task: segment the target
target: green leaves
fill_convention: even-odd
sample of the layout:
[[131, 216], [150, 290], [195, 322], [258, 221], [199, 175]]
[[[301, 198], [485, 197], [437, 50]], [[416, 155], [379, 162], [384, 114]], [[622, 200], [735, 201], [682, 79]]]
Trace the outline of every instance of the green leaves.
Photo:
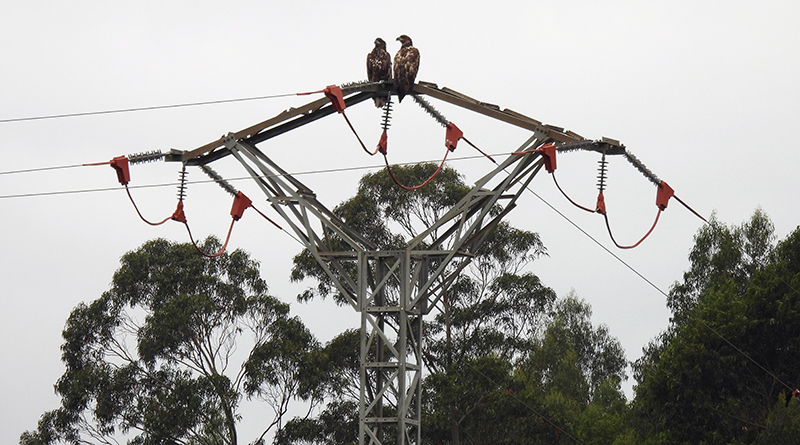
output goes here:
[[740, 226], [726, 227], [713, 215], [706, 226], [702, 227], [695, 236], [695, 245], [689, 255], [691, 267], [684, 275], [684, 282], [673, 286], [668, 299], [668, 306], [673, 312], [673, 317], [676, 324], [683, 322], [687, 312], [697, 303], [703, 292], [730, 281], [737, 285], [737, 292], [743, 292], [753, 274], [768, 261], [774, 238], [774, 226], [766, 215], [760, 209], [755, 211], [750, 220]]
[[[424, 381], [423, 433], [426, 443], [483, 443], [555, 443], [562, 432], [538, 413], [555, 416], [566, 427], [575, 430], [586, 407], [592, 405], [594, 393], [604, 387], [603, 405], [593, 408], [592, 422], [614, 415], [613, 428], [621, 424], [621, 412], [608, 393], [615, 391], [624, 406], [618, 386], [608, 390], [604, 383], [624, 379], [625, 359], [621, 347], [604, 326], [593, 327], [589, 305], [573, 296], [557, 302], [556, 293], [524, 268], [547, 252], [537, 233], [517, 229], [502, 221], [490, 231], [469, 265], [445, 288], [423, 330], [423, 356], [428, 374]], [[471, 190], [454, 170], [445, 167], [428, 185], [412, 192], [398, 187], [384, 170], [362, 177], [357, 194], [334, 209], [335, 214], [383, 250], [402, 250], [408, 240], [428, 229]], [[359, 377], [359, 335], [355, 330], [331, 341], [308, 369], [327, 369], [330, 376], [349, 389]], [[331, 443], [331, 415], [343, 415], [337, 404], [331, 404], [317, 419], [293, 419], [281, 435], [281, 443]], [[297, 298], [302, 301], [330, 295], [340, 303], [346, 302], [307, 250], [295, 256], [292, 280], [315, 279], [317, 284]], [[404, 184], [420, 184], [438, 168], [434, 163], [392, 167], [397, 179]], [[347, 250], [347, 246], [332, 235], [323, 241], [330, 250]], [[352, 276], [356, 269], [344, 265], [341, 272]], [[343, 394], [355, 402], [358, 393], [352, 390]], [[432, 242], [438, 234], [434, 233], [424, 242]]]
[[[295, 397], [312, 397], [320, 392], [321, 380], [303, 377], [309, 357], [318, 354], [319, 346], [299, 319], [288, 317], [289, 306], [266, 294], [267, 285], [260, 277], [258, 266], [246, 253], [238, 250], [209, 260], [199, 255], [191, 244], [176, 244], [161, 239], [151, 241], [122, 257], [120, 269], [115, 273], [111, 288], [95, 301], [77, 306], [70, 315], [63, 333], [62, 358], [67, 368], [55, 387], [62, 399], [60, 408], [44, 414], [36, 431], [24, 433], [20, 440], [25, 444], [106, 442], [121, 434], [135, 444], [188, 443], [237, 444], [238, 407], [244, 395], [271, 394], [265, 400], [275, 406], [276, 418], [264, 424], [264, 433], [279, 423], [288, 401]], [[235, 352], [243, 337], [254, 343], [254, 349], [237, 370]], [[219, 250], [218, 241], [210, 237], [203, 245], [205, 250]]]
[[637, 363], [636, 414], [641, 420], [639, 431], [643, 434], [657, 433], [668, 439], [660, 443], [752, 443], [764, 443], [759, 435], [768, 431], [765, 427], [769, 419], [786, 419], [776, 401], [798, 381], [800, 365], [800, 312], [798, 308], [799, 292], [791, 283], [797, 280], [800, 269], [800, 231], [796, 230], [773, 249], [771, 242], [774, 238], [772, 223], [758, 209], [749, 221], [740, 226], [726, 227], [714, 219], [698, 233], [690, 258], [692, 263], [681, 284], [676, 285], [670, 295], [671, 307], [675, 313], [670, 327]]
[[[316, 347], [316, 342], [311, 334], [297, 317], [280, 319], [273, 323], [268, 330], [269, 335], [267, 340], [257, 345], [251, 352], [250, 356], [244, 365], [246, 371], [245, 388], [246, 395], [251, 396], [263, 391], [265, 387], [291, 384], [301, 371], [305, 362], [309, 361], [307, 355]], [[301, 396], [308, 396], [307, 391]]]
[[[356, 199], [363, 195], [379, 211], [383, 218], [398, 223], [411, 238], [417, 235], [420, 230], [431, 226], [443, 212], [447, 211], [469, 192], [469, 187], [464, 184], [463, 179], [455, 170], [449, 167], [443, 167], [439, 174], [424, 187], [414, 191], [408, 191], [396, 185], [385, 170], [365, 175], [359, 183], [359, 192]], [[405, 166], [393, 166], [392, 169], [397, 180], [403, 184], [420, 184], [432, 175], [439, 166], [435, 163], [419, 163]]]
[[[444, 211], [448, 210], [470, 190], [455, 170], [445, 166], [436, 177], [424, 187], [414, 191], [407, 191], [397, 186], [385, 170], [365, 175], [361, 180], [356, 194], [333, 209], [335, 215], [381, 250], [400, 250], [405, 248], [407, 241], [432, 224]], [[292, 282], [312, 278], [317, 283], [315, 288], [310, 288], [297, 297], [299, 301], [308, 301], [316, 297], [333, 297], [337, 303], [344, 305], [348, 302], [334, 287], [331, 280], [306, 249], [294, 257], [291, 275]], [[393, 171], [400, 182], [418, 183], [426, 179], [439, 167], [435, 164], [422, 163], [408, 166], [394, 166]], [[323, 241], [331, 251], [346, 251], [351, 249], [344, 242], [333, 234], [329, 234]], [[395, 234], [398, 228], [402, 230], [404, 234]], [[351, 267], [346, 273], [355, 273]]]

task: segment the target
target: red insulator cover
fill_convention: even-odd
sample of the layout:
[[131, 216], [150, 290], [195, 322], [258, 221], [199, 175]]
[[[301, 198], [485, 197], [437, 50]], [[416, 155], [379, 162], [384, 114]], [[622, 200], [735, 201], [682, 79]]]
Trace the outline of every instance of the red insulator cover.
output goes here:
[[126, 185], [130, 182], [129, 164], [127, 156], [120, 156], [113, 158], [110, 162], [111, 167], [115, 169], [119, 181], [121, 185]]
[[179, 201], [173, 214], [171, 218], [171, 219], [179, 222], [186, 223], [187, 221], [183, 208], [183, 202]]
[[330, 99], [335, 110], [339, 113], [343, 113], [346, 106], [341, 88], [335, 85], [331, 85], [326, 87], [323, 91], [326, 96]]
[[597, 199], [596, 208], [596, 213], [599, 213], [605, 215], [606, 213], [606, 209], [604, 201], [604, 196], [602, 192], [601, 191], [598, 195]]
[[556, 147], [553, 143], [549, 143], [542, 146], [535, 151], [539, 152], [544, 158], [544, 163], [545, 167], [549, 173], [553, 173], [556, 168]]
[[661, 182], [658, 187], [657, 191], [656, 204], [661, 210], [665, 210], [667, 207], [669, 199], [674, 195], [674, 191], [666, 182], [662, 181]]
[[231, 211], [231, 215], [233, 219], [238, 221], [242, 216], [244, 211], [251, 206], [252, 202], [249, 198], [244, 195], [240, 190], [235, 196]]
[[463, 136], [463, 133], [454, 123], [450, 122], [447, 127], [446, 134], [445, 145], [448, 150], [452, 152], [455, 150], [458, 142]]
[[388, 139], [388, 135], [386, 130], [383, 130], [381, 137], [377, 146], [377, 151], [384, 155], [388, 154], [387, 153]]

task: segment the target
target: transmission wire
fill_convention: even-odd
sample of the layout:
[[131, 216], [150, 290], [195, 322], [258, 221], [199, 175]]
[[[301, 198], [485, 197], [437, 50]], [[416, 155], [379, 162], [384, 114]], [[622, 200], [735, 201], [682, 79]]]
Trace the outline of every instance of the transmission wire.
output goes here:
[[0, 123], [6, 123], [43, 120], [87, 116], [113, 114], [142, 111], [188, 107], [217, 104], [250, 101], [277, 98], [294, 96], [298, 93], [286, 93], [273, 95], [257, 96], [242, 98], [185, 103], [131, 108], [97, 111], [72, 113], [49, 115], [4, 119], [0, 119]]
[[[528, 185], [525, 189], [532, 194], [606, 252], [652, 287], [666, 298], [670, 298], [668, 294], [632, 266], [617, 255], [533, 190]], [[168, 108], [261, 99], [294, 95], [288, 94], [239, 99], [172, 105], [86, 113], [5, 120], [0, 120], [0, 123], [14, 121], [44, 119], [97, 114], [103, 114], [164, 108]], [[63, 195], [111, 191], [118, 190], [120, 187], [107, 187], [103, 188], [57, 191], [19, 194], [13, 195], [0, 195], [0, 199]], [[704, 326], [769, 375], [788, 389], [794, 389], [787, 384], [715, 330], [703, 320], [694, 316]], [[293, 176], [383, 168], [381, 165], [370, 166], [348, 167], [331, 169], [313, 170], [295, 173]], [[66, 169], [85, 166], [84, 164], [69, 165], [37, 168], [0, 172], [1, 175]], [[149, 188], [170, 187], [175, 185], [163, 183], [132, 186], [130, 188]], [[482, 156], [475, 156], [455, 157], [452, 161], [482, 158]], [[190, 181], [189, 183], [194, 184], [210, 183], [214, 180]], [[249, 177], [232, 178], [232, 181], [252, 179]], [[407, 165], [416, 164], [416, 162], [408, 162], [400, 165]], [[792, 285], [788, 286], [796, 291]]]
[[[670, 296], [659, 287], [622, 259], [561, 212], [530, 188], [525, 188], [559, 215], [571, 224], [590, 239], [618, 261], [667, 298]], [[757, 366], [770, 376], [789, 390], [793, 390], [793, 388], [762, 365], [712, 327], [704, 320], [695, 314], [690, 316], [695, 319], [726, 343], [747, 359]], [[791, 288], [796, 291], [792, 286], [781, 279], [786, 284]]]
[[[44, 120], [99, 115], [177, 108], [249, 101], [295, 96], [297, 92], [280, 94], [231, 99], [153, 106], [109, 110], [14, 118], [0, 119], [0, 123], [7, 123]], [[669, 297], [667, 293], [614, 253], [534, 191], [526, 185], [527, 190], [618, 261], [667, 298]], [[98, 192], [117, 190], [118, 186], [105, 188], [20, 194], [0, 196], [0, 199], [59, 195]], [[696, 317], [703, 325], [776, 380], [789, 389], [792, 388], [711, 327], [702, 319]], [[35, 172], [72, 168], [85, 166], [82, 164], [37, 168], [0, 172], [0, 175]], [[294, 174], [296, 175], [325, 173], [376, 168], [381, 166], [357, 167], [311, 171]], [[170, 186], [174, 184], [150, 184], [152, 185], [132, 186], [132, 188], [150, 188]], [[454, 159], [459, 160], [479, 157], [474, 156]], [[191, 183], [202, 183], [214, 181], [197, 181]], [[241, 180], [249, 178], [235, 178], [234, 180]]]
[[[117, 187], [104, 187], [106, 188], [84, 189], [76, 190], [41, 192], [10, 195], [0, 195], [0, 199], [30, 197], [72, 194], [110, 191], [120, 189]], [[332, 168], [328, 169], [310, 170], [293, 173], [290, 174], [294, 176], [310, 175], [326, 173], [333, 173], [386, 168], [381, 164], [364, 166]], [[20, 170], [0, 172], [1, 175], [20, 173], [25, 173], [87, 166], [84, 164], [77, 164], [75, 165], [68, 165], [51, 167], [35, 168]], [[159, 183], [161, 184], [135, 185], [131, 185], [131, 188], [144, 188], [167, 187], [175, 186], [173, 184]], [[449, 159], [452, 161], [460, 161], [482, 158], [484, 156], [474, 155], [470, 156], [459, 157]], [[196, 181], [189, 181], [188, 184], [199, 184], [213, 182], [213, 180], [200, 180]], [[251, 179], [249, 176], [230, 179], [232, 181]], [[417, 162], [408, 162], [404, 163], [399, 163], [394, 165], [410, 165], [417, 164]], [[434, 162], [434, 160], [429, 160], [421, 162]]]

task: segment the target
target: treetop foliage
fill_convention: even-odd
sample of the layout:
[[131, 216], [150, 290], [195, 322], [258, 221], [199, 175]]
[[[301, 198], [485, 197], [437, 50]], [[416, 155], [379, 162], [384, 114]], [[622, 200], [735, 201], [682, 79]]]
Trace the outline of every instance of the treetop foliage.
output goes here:
[[[22, 434], [22, 444], [75, 443], [111, 443], [127, 436], [132, 444], [180, 443], [189, 444], [236, 444], [238, 409], [244, 397], [263, 400], [274, 409], [275, 418], [265, 426], [264, 434], [279, 423], [291, 398], [322, 398], [319, 382], [310, 377], [313, 352], [319, 347], [307, 329], [297, 318], [290, 318], [288, 305], [267, 294], [267, 285], [260, 277], [257, 263], [240, 249], [210, 260], [198, 255], [193, 246], [156, 239], [123, 256], [110, 289], [93, 302], [80, 304], [71, 312], [63, 332], [62, 359], [67, 369], [54, 387], [61, 398], [61, 407], [43, 414], [37, 430]], [[242, 359], [236, 356], [237, 344], [249, 342], [253, 349]], [[219, 241], [209, 237], [202, 247], [207, 250], [219, 249]]]
[[[423, 444], [459, 444], [465, 443], [627, 445], [734, 445], [795, 444], [800, 433], [800, 399], [790, 393], [800, 382], [800, 227], [777, 243], [772, 221], [758, 209], [747, 222], [728, 226], [714, 217], [696, 233], [689, 269], [671, 289], [667, 303], [672, 312], [669, 326], [645, 348], [643, 356], [633, 364], [636, 398], [629, 404], [620, 388], [628, 367], [622, 347], [606, 326], [592, 323], [590, 305], [573, 293], [560, 298], [526, 267], [547, 252], [538, 234], [499, 223], [471, 262], [443, 292], [423, 329]], [[133, 445], [172, 443], [191, 445], [237, 444], [242, 404], [255, 399], [271, 408], [260, 435], [246, 440], [261, 445], [272, 430], [275, 444], [350, 444], [358, 442], [361, 342], [359, 330], [348, 330], [322, 345], [299, 319], [290, 316], [289, 306], [269, 294], [255, 261], [238, 249], [209, 261], [196, 253], [193, 246], [158, 239], [124, 255], [109, 290], [93, 301], [79, 304], [70, 314], [63, 332], [62, 359], [66, 370], [55, 386], [61, 406], [42, 415], [36, 430], [22, 433], [20, 444], [109, 444], [124, 440]], [[413, 193], [396, 187], [384, 171], [363, 176], [357, 194], [334, 209], [335, 214], [382, 249], [400, 250], [470, 190], [454, 170], [446, 167], [430, 185]], [[313, 279], [317, 285], [299, 298], [340, 295], [310, 254], [304, 251], [295, 256], [292, 280]], [[438, 166], [425, 164], [395, 168], [401, 182], [418, 183]], [[307, 413], [284, 422], [290, 401], [306, 403]], [[216, 250], [220, 243], [212, 238], [205, 241], [204, 250]], [[332, 248], [346, 248], [332, 236], [324, 240]], [[374, 348], [366, 352], [368, 361], [377, 357]]]
[[635, 365], [637, 384], [634, 405], [640, 434], [661, 438], [655, 443], [674, 444], [692, 443], [731, 444], [764, 443], [765, 437], [778, 437], [789, 432], [800, 421], [783, 403], [795, 385], [800, 384], [800, 253], [800, 227], [775, 246], [774, 227], [766, 215], [758, 209], [750, 220], [738, 226], [727, 226], [714, 219], [697, 233], [695, 246], [690, 254], [691, 268], [684, 275], [684, 282], [675, 285], [670, 294], [670, 307], [674, 314], [669, 328], [645, 350], [645, 354]]

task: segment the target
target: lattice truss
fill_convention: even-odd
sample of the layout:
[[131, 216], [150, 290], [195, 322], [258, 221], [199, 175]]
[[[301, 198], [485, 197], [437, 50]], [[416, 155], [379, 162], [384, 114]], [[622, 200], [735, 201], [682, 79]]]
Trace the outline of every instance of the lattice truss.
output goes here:
[[[530, 130], [530, 138], [478, 182], [465, 197], [425, 230], [412, 239], [403, 250], [380, 250], [361, 234], [352, 229], [318, 201], [314, 192], [275, 163], [255, 145], [337, 111], [331, 99], [326, 97], [283, 112], [271, 119], [191, 151], [172, 153], [167, 159], [191, 165], [204, 165], [229, 155], [237, 159], [262, 190], [270, 204], [324, 270], [338, 291], [361, 316], [359, 444], [420, 444], [421, 388], [423, 367], [422, 320], [442, 298], [443, 292], [469, 263], [488, 234], [516, 205], [517, 200], [548, 159], [542, 152], [543, 144], [556, 143], [560, 150], [588, 149], [607, 154], [624, 154], [624, 147], [612, 140], [589, 141], [574, 133], [541, 123], [518, 113], [476, 101], [458, 93], [421, 82], [415, 86], [416, 100], [427, 104], [421, 96], [427, 95]], [[377, 95], [392, 95], [391, 83], [361, 83], [341, 86], [343, 105], [351, 106]], [[429, 105], [427, 111], [441, 121], [440, 115]]]

